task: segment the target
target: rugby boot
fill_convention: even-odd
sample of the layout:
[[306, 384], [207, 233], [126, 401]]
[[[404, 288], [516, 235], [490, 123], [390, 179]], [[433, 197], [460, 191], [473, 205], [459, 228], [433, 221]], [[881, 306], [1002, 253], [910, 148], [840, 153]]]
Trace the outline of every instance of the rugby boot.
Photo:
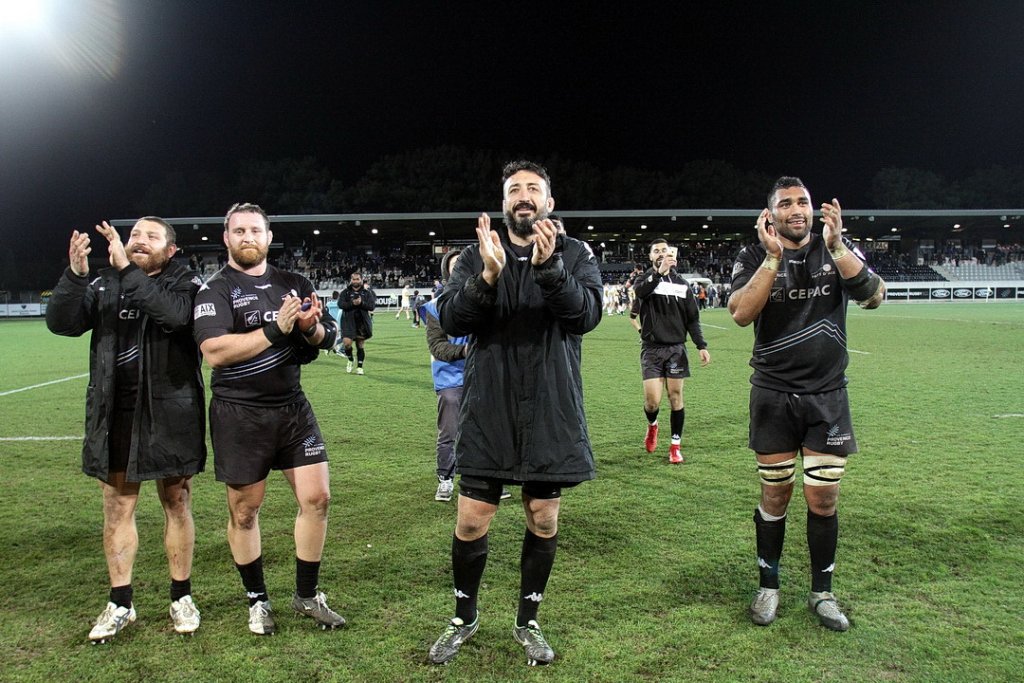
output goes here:
[[295, 594], [292, 603], [292, 608], [300, 614], [311, 617], [323, 630], [333, 629], [343, 627], [346, 623], [345, 619], [327, 606], [325, 593], [318, 590], [315, 596], [310, 598], [302, 598]]
[[479, 627], [479, 613], [476, 618], [471, 624], [466, 624], [462, 619], [457, 617], [453, 618], [440, 636], [431, 647], [429, 651], [429, 659], [432, 664], [445, 664], [456, 656], [462, 644], [475, 634]]
[[89, 639], [94, 644], [101, 644], [110, 641], [124, 628], [136, 620], [136, 612], [133, 605], [129, 607], [121, 607], [112, 602], [108, 602], [107, 606], [97, 619], [89, 634]]
[[192, 634], [198, 629], [201, 619], [200, 614], [189, 594], [176, 601], [171, 602], [169, 613], [173, 623], [175, 632], [182, 634]]
[[847, 631], [850, 626], [849, 620], [841, 610], [832, 592], [813, 592], [809, 593], [808, 605], [810, 610], [816, 615], [823, 626], [835, 631]]
[[513, 635], [517, 642], [523, 646], [526, 653], [528, 666], [546, 665], [553, 661], [555, 653], [546, 640], [537, 621], [531, 619], [525, 627], [515, 626], [513, 630]]
[[273, 617], [272, 608], [269, 600], [265, 601], [258, 601], [249, 607], [249, 630], [253, 633], [259, 635], [273, 635], [276, 630], [276, 625]]
[[681, 448], [679, 444], [670, 444], [668, 460], [672, 464], [681, 464], [685, 462], [685, 458], [681, 452]]
[[644, 444], [647, 452], [651, 453], [655, 452], [657, 446], [658, 424], [656, 423], [648, 426]]
[[779, 593], [778, 589], [774, 589], [761, 587], [751, 603], [749, 610], [750, 616], [753, 623], [759, 625], [766, 626], [770, 624], [776, 619], [779, 600]]

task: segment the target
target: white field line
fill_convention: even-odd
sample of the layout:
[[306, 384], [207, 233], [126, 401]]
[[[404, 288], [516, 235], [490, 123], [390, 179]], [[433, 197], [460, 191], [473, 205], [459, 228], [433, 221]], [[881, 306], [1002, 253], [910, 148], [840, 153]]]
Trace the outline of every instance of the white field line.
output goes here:
[[725, 330], [732, 329], [732, 328], [715, 325], [710, 324], [703, 322], [701, 322], [701, 327], [707, 327], [721, 330]]
[[13, 442], [36, 441], [58, 441], [81, 440], [83, 436], [24, 436], [20, 437], [0, 437], [0, 442]]
[[999, 325], [1020, 326], [1024, 321], [985, 321], [965, 319], [930, 317], [891, 315], [872, 313], [867, 311], [859, 312], [850, 311], [853, 315], [870, 319], [893, 319], [942, 322], [949, 322], [971, 324], [977, 324], [981, 323]]
[[999, 414], [992, 416], [995, 418], [1024, 418], [1024, 413], [1012, 413], [1008, 414]]
[[89, 373], [84, 373], [78, 375], [70, 376], [63, 378], [20, 388], [0, 392], [0, 396], [4, 396], [29, 390], [77, 379], [87, 377]]
[[870, 352], [861, 351], [853, 349], [848, 349], [848, 352], [851, 353], [866, 355], [870, 355]]

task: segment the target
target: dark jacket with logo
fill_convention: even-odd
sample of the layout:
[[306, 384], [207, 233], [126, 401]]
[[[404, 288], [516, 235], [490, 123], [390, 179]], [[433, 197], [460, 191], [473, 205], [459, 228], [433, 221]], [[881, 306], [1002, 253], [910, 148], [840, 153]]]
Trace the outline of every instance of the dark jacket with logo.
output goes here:
[[465, 367], [459, 432], [455, 444], [458, 473], [522, 481], [578, 482], [595, 478], [595, 465], [584, 414], [580, 367], [582, 335], [596, 327], [601, 317], [602, 282], [596, 261], [586, 244], [572, 238], [559, 238], [563, 249], [539, 269], [516, 257], [503, 230], [502, 237], [507, 261], [494, 288], [481, 278], [483, 266], [478, 245], [465, 248], [438, 302], [439, 318], [446, 333], [453, 336], [474, 335]]
[[47, 327], [56, 334], [77, 337], [92, 329], [90, 348], [90, 376], [87, 390], [85, 429], [82, 456], [82, 472], [102, 480], [109, 480], [109, 433], [116, 395], [117, 324], [122, 291], [142, 312], [138, 343], [140, 350], [137, 401], [132, 424], [132, 437], [126, 477], [131, 482], [197, 474], [204, 469], [206, 457], [203, 380], [200, 369], [201, 358], [191, 332], [193, 300], [200, 283], [197, 273], [171, 260], [157, 277], [149, 277], [133, 263], [120, 272], [113, 268], [102, 268], [93, 279], [77, 276], [67, 268], [55, 288], [46, 311]]
[[[355, 339], [368, 339], [372, 337], [373, 329], [372, 312], [375, 308], [376, 302], [376, 296], [373, 290], [364, 285], [360, 290], [354, 290], [350, 285], [340, 292], [338, 303], [339, 309], [343, 312], [340, 323], [341, 334], [344, 338]], [[360, 305], [353, 304], [354, 298], [360, 298]]]

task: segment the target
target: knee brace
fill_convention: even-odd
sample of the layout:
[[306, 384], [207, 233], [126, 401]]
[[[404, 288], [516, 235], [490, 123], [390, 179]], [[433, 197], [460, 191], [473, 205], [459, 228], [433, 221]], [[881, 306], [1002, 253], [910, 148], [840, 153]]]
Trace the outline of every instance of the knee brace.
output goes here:
[[822, 454], [820, 455], [805, 455], [803, 459], [804, 477], [804, 485], [817, 486], [838, 485], [845, 472], [846, 456]]
[[771, 486], [776, 486], [792, 484], [795, 479], [795, 457], [782, 462], [771, 464], [766, 464], [758, 463], [758, 472], [763, 484]]

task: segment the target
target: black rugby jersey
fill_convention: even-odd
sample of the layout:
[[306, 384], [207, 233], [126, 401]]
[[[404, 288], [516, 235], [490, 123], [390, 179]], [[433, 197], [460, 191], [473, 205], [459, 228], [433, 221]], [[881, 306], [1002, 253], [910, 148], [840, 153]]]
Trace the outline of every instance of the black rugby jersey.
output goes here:
[[139, 309], [138, 305], [122, 292], [118, 306], [117, 337], [117, 347], [115, 363], [115, 402], [118, 408], [131, 409], [135, 408], [139, 381], [139, 358], [140, 354], [139, 337], [143, 312]]
[[[846, 313], [849, 297], [842, 285], [839, 273], [821, 235], [812, 232], [810, 242], [797, 250], [785, 249], [767, 302], [754, 322], [755, 339], [750, 365], [755, 370], [750, 380], [752, 384], [778, 391], [800, 394], [820, 393], [844, 387], [847, 383], [845, 372], [849, 361], [846, 336]], [[743, 248], [737, 258], [732, 275], [732, 292], [746, 285], [760, 266], [768, 251], [759, 243]], [[859, 259], [859, 252], [844, 238], [844, 244]]]
[[[302, 275], [278, 269], [268, 263], [266, 272], [259, 276], [249, 275], [226, 265], [206, 282], [196, 294], [194, 312], [194, 333], [197, 344], [224, 334], [249, 332], [275, 320], [286, 293], [303, 298], [311, 296], [314, 290], [310, 281]], [[304, 398], [300, 382], [300, 363], [289, 342], [266, 349], [254, 357], [231, 366], [212, 369], [211, 388], [215, 398], [246, 405], [277, 406], [293, 403]], [[325, 312], [322, 321], [330, 319]]]

